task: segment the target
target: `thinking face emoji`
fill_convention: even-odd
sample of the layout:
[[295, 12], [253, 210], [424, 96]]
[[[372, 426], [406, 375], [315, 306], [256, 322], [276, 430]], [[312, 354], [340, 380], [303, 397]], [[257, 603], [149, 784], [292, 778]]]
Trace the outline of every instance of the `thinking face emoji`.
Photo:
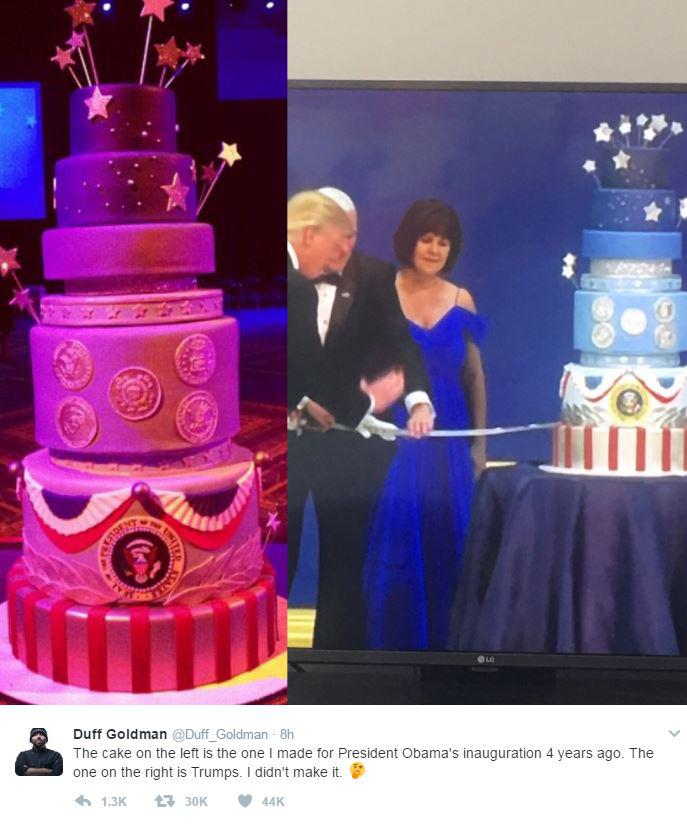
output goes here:
[[351, 763], [350, 769], [351, 775], [353, 779], [359, 778], [365, 773], [365, 769], [364, 765], [360, 762], [356, 762]]

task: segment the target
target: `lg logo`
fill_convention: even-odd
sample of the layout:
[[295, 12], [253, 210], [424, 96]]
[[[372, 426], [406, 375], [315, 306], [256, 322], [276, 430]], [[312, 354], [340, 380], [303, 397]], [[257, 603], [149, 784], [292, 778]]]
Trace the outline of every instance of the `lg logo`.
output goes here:
[[491, 664], [495, 663], [495, 656], [490, 656], [478, 655], [477, 660], [478, 664]]

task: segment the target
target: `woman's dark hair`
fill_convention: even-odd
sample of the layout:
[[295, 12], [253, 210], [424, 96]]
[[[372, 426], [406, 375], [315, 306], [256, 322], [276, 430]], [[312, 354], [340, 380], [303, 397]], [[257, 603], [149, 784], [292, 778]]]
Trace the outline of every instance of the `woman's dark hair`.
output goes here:
[[449, 271], [455, 263], [462, 246], [462, 233], [460, 221], [455, 211], [448, 205], [437, 199], [418, 200], [411, 205], [403, 217], [394, 237], [393, 243], [396, 256], [402, 266], [412, 266], [414, 250], [418, 240], [424, 235], [431, 232], [446, 238], [450, 243], [450, 248], [446, 263], [443, 271]]

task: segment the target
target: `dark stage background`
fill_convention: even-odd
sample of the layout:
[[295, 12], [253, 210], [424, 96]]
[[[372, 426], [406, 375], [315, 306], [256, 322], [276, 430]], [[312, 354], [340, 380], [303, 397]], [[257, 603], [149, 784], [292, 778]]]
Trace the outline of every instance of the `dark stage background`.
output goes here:
[[[164, 25], [155, 18], [147, 76], [148, 82], [159, 77], [153, 43], [165, 42], [173, 33], [180, 45], [203, 43], [206, 60], [188, 68], [175, 82], [180, 127], [178, 150], [193, 155], [199, 165], [216, 159], [222, 141], [237, 143], [243, 159], [225, 171], [201, 217], [215, 226], [218, 270], [234, 306], [284, 305], [283, 255], [286, 148], [286, 101], [282, 99], [218, 99], [218, 77], [230, 70], [236, 77], [235, 88], [257, 68], [255, 59], [242, 62], [225, 50], [218, 54], [215, 0], [189, 0], [189, 11], [181, 11], [181, 0], [167, 10]], [[69, 153], [68, 96], [75, 86], [68, 73], [49, 60], [71, 34], [71, 19], [64, 9], [71, 0], [42, 0], [2, 5], [3, 50], [0, 59], [0, 82], [41, 82], [47, 219], [0, 223], [0, 245], [20, 246], [23, 280], [37, 284], [42, 278], [40, 234], [55, 222], [51, 206], [52, 172], [56, 160]], [[94, 15], [96, 26], [89, 28], [101, 82], [138, 82], [148, 19], [140, 18], [140, 0], [111, 0], [112, 11], [105, 13], [99, 0]], [[263, 5], [256, 0], [242, 0], [235, 8], [231, 23], [239, 33], [243, 26], [254, 26], [252, 8]], [[285, 82], [285, 61], [281, 65], [281, 81]], [[284, 14], [285, 0], [275, 0]]]
[[[598, 155], [593, 130], [602, 120], [617, 128], [620, 115], [661, 114], [687, 124], [687, 96], [681, 94], [625, 92], [549, 91], [314, 89], [294, 88], [289, 97], [289, 192], [326, 185], [341, 187], [354, 198], [360, 213], [360, 249], [393, 261], [391, 238], [405, 209], [417, 198], [439, 197], [458, 211], [464, 228], [464, 249], [451, 276], [474, 293], [479, 310], [490, 318], [490, 330], [483, 347], [488, 386], [490, 426], [505, 426], [557, 420], [560, 412], [558, 389], [564, 363], [577, 358], [572, 348], [574, 288], [561, 277], [562, 258], [568, 251], [579, 255], [582, 231], [587, 224], [595, 180], [581, 169], [584, 160]], [[489, 458], [550, 459], [549, 433], [494, 437], [489, 441]], [[671, 139], [670, 185], [683, 197], [687, 192], [687, 137], [681, 135]], [[578, 259], [578, 274], [585, 271]]]

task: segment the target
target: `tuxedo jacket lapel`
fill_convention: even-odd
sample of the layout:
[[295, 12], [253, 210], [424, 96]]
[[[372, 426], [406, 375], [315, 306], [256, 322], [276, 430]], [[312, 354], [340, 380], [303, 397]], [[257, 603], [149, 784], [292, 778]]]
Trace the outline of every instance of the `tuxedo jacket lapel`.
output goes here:
[[345, 327], [347, 319], [354, 301], [358, 286], [358, 281], [351, 273], [347, 273], [344, 269], [344, 273], [340, 276], [340, 280], [332, 309], [327, 337], [325, 341], [325, 347], [329, 348], [335, 346]]

